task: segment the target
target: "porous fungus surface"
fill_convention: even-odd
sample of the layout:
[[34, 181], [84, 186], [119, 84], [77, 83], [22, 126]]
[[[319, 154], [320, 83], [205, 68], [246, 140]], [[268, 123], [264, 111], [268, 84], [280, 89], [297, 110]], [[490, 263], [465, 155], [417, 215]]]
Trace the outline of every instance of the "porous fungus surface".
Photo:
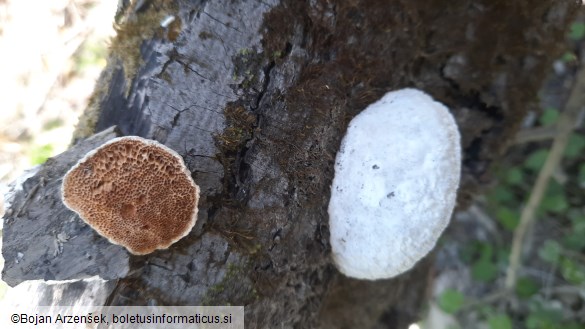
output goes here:
[[110, 242], [124, 246], [132, 253], [140, 255], [150, 253], [157, 249], [164, 249], [188, 234], [194, 225], [197, 217], [197, 205], [199, 197], [199, 188], [193, 181], [181, 157], [174, 151], [155, 141], [133, 136], [114, 139], [90, 152], [66, 173], [63, 180], [62, 191], [63, 202], [101, 235], [107, 238]]
[[449, 222], [455, 203], [460, 176], [461, 159], [460, 138], [457, 126], [447, 108], [419, 90], [404, 89], [388, 93], [380, 100], [369, 106], [351, 121], [336, 158], [335, 171], [329, 206], [330, 239], [334, 261], [339, 270], [349, 276], [362, 279], [381, 279], [393, 277], [409, 269], [432, 249], [440, 235]]

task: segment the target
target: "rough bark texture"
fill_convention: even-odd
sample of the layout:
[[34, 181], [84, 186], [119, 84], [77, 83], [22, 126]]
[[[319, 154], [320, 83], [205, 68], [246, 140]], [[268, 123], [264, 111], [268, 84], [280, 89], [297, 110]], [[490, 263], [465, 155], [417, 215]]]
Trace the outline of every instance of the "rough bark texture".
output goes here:
[[8, 200], [10, 204], [4, 220], [2, 254], [6, 260], [1, 279], [12, 286], [27, 280], [65, 280], [86, 278], [98, 275], [106, 280], [122, 278], [128, 274], [130, 257], [124, 248], [111, 244], [105, 239], [96, 239], [94, 231], [73, 213], [63, 206], [60, 189], [63, 175], [86, 153], [117, 135], [113, 129], [109, 129], [77, 145], [57, 157], [50, 159], [38, 170], [34, 176], [26, 180], [23, 185], [13, 187], [12, 195]]
[[[561, 43], [574, 1], [424, 1], [420, 0], [364, 1], [229, 1], [178, 1], [142, 2], [128, 10], [112, 45], [112, 55], [81, 126], [97, 132], [116, 124], [124, 135], [137, 135], [158, 140], [183, 155], [202, 193], [198, 222], [190, 235], [167, 250], [124, 261], [125, 254], [114, 265], [97, 256], [90, 260], [102, 278], [120, 278], [109, 299], [109, 304], [220, 304], [245, 305], [247, 328], [405, 328], [418, 314], [425, 297], [430, 261], [422, 261], [411, 271], [395, 279], [376, 282], [361, 282], [341, 277], [331, 263], [328, 237], [327, 206], [335, 154], [350, 118], [388, 91], [409, 86], [424, 90], [449, 107], [456, 118], [463, 136], [464, 160], [459, 202], [463, 207], [481, 183], [487, 181], [488, 170], [536, 98], [537, 91]], [[5, 246], [34, 229], [35, 211], [51, 214], [53, 222], [72, 215], [53, 196], [51, 200], [35, 199], [24, 208], [21, 216], [7, 215], [4, 226], [6, 269], [12, 284], [33, 278], [63, 279], [75, 276], [61, 269], [46, 269], [55, 262], [43, 263], [53, 250], [32, 253], [37, 267], [17, 267], [18, 251]], [[94, 238], [81, 248], [98, 249], [103, 253], [120, 253], [119, 247], [108, 247], [108, 243], [76, 219], [74, 236], [88, 234]], [[159, 26], [159, 21], [169, 14], [176, 18], [166, 29]], [[40, 178], [38, 174], [25, 183], [25, 196]], [[56, 185], [65, 169], [55, 169], [50, 181]], [[76, 263], [81, 256], [72, 252], [65, 261]], [[83, 271], [76, 274], [80, 279], [97, 273]], [[51, 170], [54, 161], [46, 164], [42, 170]], [[13, 227], [26, 219], [30, 224]], [[47, 240], [53, 234], [44, 230]]]

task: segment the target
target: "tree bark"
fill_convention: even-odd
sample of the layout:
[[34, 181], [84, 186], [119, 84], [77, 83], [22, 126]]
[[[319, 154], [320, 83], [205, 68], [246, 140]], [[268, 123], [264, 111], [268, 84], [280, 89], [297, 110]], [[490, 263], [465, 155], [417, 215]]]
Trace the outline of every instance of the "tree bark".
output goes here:
[[[412, 86], [423, 90], [450, 107], [460, 127], [464, 157], [459, 203], [462, 208], [488, 179], [489, 169], [530, 109], [551, 62], [561, 51], [564, 33], [577, 4], [572, 1], [432, 1], [412, 0], [331, 2], [324, 0], [306, 1], [284, 0], [210, 1], [137, 1], [123, 14], [108, 63], [80, 126], [79, 137], [117, 125], [123, 135], [137, 135], [156, 140], [181, 153], [202, 191], [198, 220], [191, 234], [166, 250], [143, 256], [130, 256], [120, 247], [107, 243], [60, 203], [58, 187], [68, 164], [83, 156], [91, 142], [81, 142], [69, 152], [48, 162], [15, 193], [4, 220], [4, 279], [11, 285], [30, 279], [73, 279], [96, 275], [118, 282], [108, 298], [108, 304], [246, 305], [246, 328], [405, 328], [418, 317], [430, 279], [431, 257], [420, 262], [414, 269], [394, 279], [371, 282], [357, 281], [339, 275], [330, 259], [327, 207], [335, 155], [349, 120], [388, 91]], [[19, 239], [26, 234], [50, 243], [63, 231], [70, 239], [56, 243], [58, 255], [49, 247], [23, 249]], [[167, 27], [159, 25], [167, 16], [175, 18]], [[113, 136], [111, 131], [96, 138], [102, 140]], [[84, 264], [73, 269], [65, 269], [66, 264]]]

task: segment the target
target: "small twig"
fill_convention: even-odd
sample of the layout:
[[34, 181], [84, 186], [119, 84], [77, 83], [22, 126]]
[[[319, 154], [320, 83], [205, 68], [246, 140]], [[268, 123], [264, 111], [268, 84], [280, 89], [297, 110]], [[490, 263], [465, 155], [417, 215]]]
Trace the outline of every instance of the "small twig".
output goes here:
[[479, 306], [493, 303], [501, 299], [506, 298], [510, 295], [510, 291], [504, 290], [499, 290], [486, 296], [479, 299], [470, 301], [465, 304], [460, 310], [467, 310], [475, 308]]
[[517, 273], [521, 260], [521, 253], [525, 236], [533, 221], [539, 205], [547, 189], [550, 179], [553, 174], [555, 169], [560, 163], [568, 140], [579, 112], [585, 102], [585, 66], [583, 66], [576, 76], [576, 80], [565, 108], [561, 114], [556, 127], [557, 132], [548, 156], [543, 167], [540, 171], [527, 203], [522, 211], [519, 224], [515, 231], [512, 246], [505, 284], [506, 288], [511, 291], [514, 289], [517, 279]]
[[572, 294], [581, 295], [583, 292], [584, 288], [573, 286], [575, 285], [565, 285], [561, 286], [551, 287], [551, 292], [555, 294]]
[[530, 142], [544, 141], [554, 139], [558, 133], [558, 129], [554, 125], [549, 127], [540, 127], [522, 130], [515, 136], [514, 144], [522, 144]]
[[558, 167], [554, 170], [552, 178], [561, 185], [565, 185], [569, 179], [568, 175], [567, 174], [562, 168]]
[[489, 233], [495, 236], [497, 236], [497, 228], [494, 220], [481, 209], [478, 205], [474, 204], [469, 208], [469, 212], [473, 217], [475, 219], [485, 228], [487, 229]]
[[[539, 127], [524, 129], [518, 132], [513, 143], [516, 144], [522, 144], [532, 142], [536, 142], [552, 140], [557, 136], [558, 132], [558, 126], [547, 126], [545, 127]], [[573, 124], [573, 129], [576, 129], [582, 126], [582, 119], [578, 118], [585, 115], [585, 111], [580, 111], [575, 119], [576, 119]]]
[[36, 185], [31, 188], [26, 198], [22, 204], [19, 208], [15, 216], [15, 217], [19, 217], [21, 214], [23, 210], [30, 201], [34, 195], [35, 195], [39, 188], [39, 187], [43, 186], [44, 188], [45, 182], [44, 177], [41, 177], [39, 181]]
[[255, 238], [252, 236], [246, 235], [242, 233], [235, 231], [224, 230], [226, 233], [239, 236], [247, 240], [251, 240]]

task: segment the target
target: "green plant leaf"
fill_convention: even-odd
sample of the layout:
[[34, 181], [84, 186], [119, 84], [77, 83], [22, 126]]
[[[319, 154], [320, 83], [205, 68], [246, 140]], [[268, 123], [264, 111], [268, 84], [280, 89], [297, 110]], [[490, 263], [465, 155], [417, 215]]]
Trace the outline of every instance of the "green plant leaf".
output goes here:
[[520, 185], [523, 181], [524, 177], [523, 172], [520, 168], [512, 168], [506, 172], [506, 176], [505, 178], [507, 183], [513, 185]]
[[585, 35], [585, 23], [580, 22], [576, 22], [571, 24], [569, 35], [569, 38], [576, 41], [582, 39]]
[[571, 232], [570, 234], [564, 237], [563, 242], [563, 246], [567, 248], [568, 249], [575, 251], [581, 251], [584, 247], [585, 249], [585, 239], [583, 233], [579, 233]]
[[508, 186], [504, 185], [499, 185], [489, 192], [488, 197], [489, 202], [493, 205], [498, 206], [502, 204], [507, 204], [512, 205], [517, 204], [516, 196]]
[[539, 171], [548, 157], [548, 150], [544, 149], [542, 149], [534, 152], [528, 156], [524, 163], [524, 167], [533, 171]]
[[512, 329], [512, 324], [511, 320], [507, 315], [503, 314], [499, 314], [499, 315], [490, 316], [488, 319], [489, 328], [492, 329]]
[[532, 299], [530, 300], [528, 305], [530, 310], [526, 320], [526, 329], [558, 329], [560, 321], [561, 323], [563, 316], [562, 308], [554, 307], [549, 302]]
[[456, 290], [452, 289], [446, 289], [439, 297], [438, 304], [441, 309], [447, 313], [452, 314], [456, 313], [460, 309], [464, 302], [464, 297], [462, 293]]
[[561, 185], [555, 181], [551, 181], [549, 186], [543, 199], [539, 207], [539, 212], [545, 211], [558, 214], [567, 212], [569, 205], [566, 198], [565, 192], [565, 188]]
[[585, 224], [585, 216], [581, 210], [577, 208], [573, 208], [567, 212], [567, 215], [573, 224], [574, 225], [581, 223]]
[[582, 163], [579, 169], [579, 177], [578, 175], [579, 182], [581, 185], [585, 184], [585, 162], [583, 165]]
[[538, 292], [540, 287], [539, 286], [536, 281], [527, 277], [521, 277], [517, 280], [516, 289], [515, 287], [516, 293], [520, 298], [528, 298], [532, 296]]
[[574, 221], [572, 224], [572, 231], [580, 234], [585, 235], [585, 221]]
[[480, 260], [486, 261], [490, 261], [492, 260], [493, 252], [493, 248], [490, 244], [486, 243], [480, 243]]
[[585, 282], [585, 268], [567, 258], [562, 258], [560, 264], [560, 270], [562, 275], [566, 280], [572, 284], [579, 285]]
[[572, 323], [565, 324], [559, 327], [559, 329], [585, 329], [585, 324], [579, 324], [574, 322], [570, 322]]
[[561, 60], [566, 63], [568, 63], [573, 62], [577, 60], [577, 58], [576, 54], [570, 51], [567, 51], [562, 55]]
[[564, 153], [565, 157], [570, 158], [568, 159], [573, 159], [583, 154], [583, 150], [585, 149], [585, 137], [579, 134], [571, 134], [571, 136], [570, 136]]
[[549, 126], [555, 124], [557, 121], [559, 116], [559, 112], [557, 109], [553, 108], [545, 108], [539, 119], [540, 124], [544, 126]]
[[486, 282], [491, 281], [496, 278], [497, 274], [497, 267], [492, 261], [488, 260], [479, 260], [472, 265], [472, 278], [477, 281]]
[[510, 249], [507, 247], [501, 247], [497, 249], [496, 256], [496, 264], [505, 264], [507, 265], [509, 260], [510, 254]]
[[541, 259], [548, 262], [552, 264], [556, 264], [559, 260], [562, 248], [558, 242], [550, 239], [545, 241], [541, 248], [539, 249], [538, 254]]
[[569, 249], [580, 252], [585, 246], [585, 217], [578, 215], [576, 216], [570, 216], [572, 223], [570, 232], [564, 237], [563, 242], [563, 246]]
[[547, 194], [542, 201], [539, 208], [540, 211], [547, 211], [553, 213], [560, 214], [558, 213], [563, 213], [570, 207], [565, 197], [564, 193], [558, 194], [547, 193]]
[[52, 156], [53, 150], [53, 146], [50, 144], [46, 144], [41, 146], [37, 145], [33, 146], [33, 147], [30, 152], [29, 160], [31, 164], [32, 165], [36, 165], [44, 163], [48, 158]]
[[529, 314], [526, 320], [526, 328], [529, 329], [557, 329], [555, 326], [554, 322], [551, 320], [546, 318], [546, 317], [539, 313], [533, 313]]
[[517, 226], [519, 222], [519, 216], [518, 212], [512, 210], [506, 207], [502, 207], [497, 210], [496, 217], [497, 219], [503, 227], [510, 231], [513, 231]]

